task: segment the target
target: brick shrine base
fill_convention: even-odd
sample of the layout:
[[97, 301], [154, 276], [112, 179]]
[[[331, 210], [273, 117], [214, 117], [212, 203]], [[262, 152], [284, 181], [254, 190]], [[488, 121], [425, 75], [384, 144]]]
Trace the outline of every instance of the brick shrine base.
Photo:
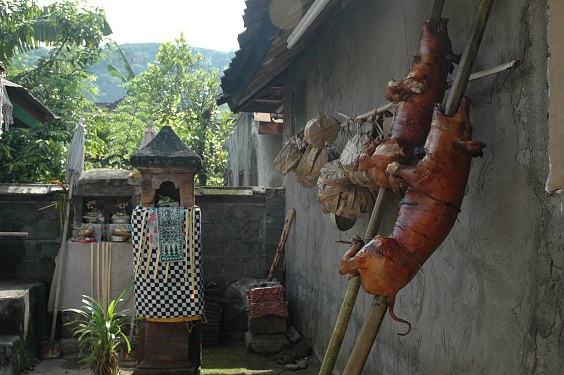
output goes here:
[[136, 375], [155, 375], [164, 373], [174, 375], [199, 375], [201, 372], [201, 321], [193, 322], [177, 322], [173, 323], [159, 322], [152, 322], [144, 320], [139, 320], [139, 334], [137, 358], [137, 364], [133, 374]]

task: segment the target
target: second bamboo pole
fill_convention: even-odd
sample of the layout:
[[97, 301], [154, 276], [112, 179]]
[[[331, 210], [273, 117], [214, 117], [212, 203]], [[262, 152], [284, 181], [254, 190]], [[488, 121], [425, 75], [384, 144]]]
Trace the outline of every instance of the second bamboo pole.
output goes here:
[[[318, 375], [331, 375], [335, 365], [348, 325], [361, 284], [360, 277], [354, 277], [349, 283], [346, 294], [344, 299], [330, 340]], [[385, 203], [389, 195], [389, 189], [380, 187], [369, 223], [366, 230], [364, 239], [368, 239], [373, 237], [377, 234], [383, 215]]]

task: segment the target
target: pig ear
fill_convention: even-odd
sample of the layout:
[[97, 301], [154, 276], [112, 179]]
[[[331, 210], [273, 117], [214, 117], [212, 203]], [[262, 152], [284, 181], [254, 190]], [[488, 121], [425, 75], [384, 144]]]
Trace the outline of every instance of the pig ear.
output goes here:
[[457, 146], [467, 152], [473, 157], [482, 157], [483, 155], [482, 149], [485, 147], [485, 143], [478, 141], [471, 140], [469, 141], [459, 141], [457, 142]]

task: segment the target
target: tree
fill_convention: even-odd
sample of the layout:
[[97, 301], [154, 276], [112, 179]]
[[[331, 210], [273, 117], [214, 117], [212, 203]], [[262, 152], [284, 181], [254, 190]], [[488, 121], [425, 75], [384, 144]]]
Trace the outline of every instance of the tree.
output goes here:
[[104, 36], [111, 34], [111, 30], [106, 20], [104, 10], [85, 7], [85, 1], [76, 1], [66, 0], [59, 2], [55, 1], [50, 5], [41, 7], [33, 0], [0, 0], [0, 60], [5, 64], [9, 64], [12, 58], [17, 54], [37, 48], [41, 45], [55, 47], [55, 55], [69, 46], [80, 46], [86, 50], [97, 50]]
[[188, 146], [202, 157], [204, 169], [202, 173], [206, 174], [210, 183], [221, 184], [226, 170], [227, 154], [224, 147], [225, 140], [232, 129], [233, 117], [230, 112], [220, 111], [215, 101], [220, 92], [220, 86], [217, 72], [209, 72], [205, 69], [203, 55], [193, 53], [182, 34], [174, 43], [163, 43], [159, 49], [154, 64], [150, 64], [147, 70], [125, 83], [128, 93], [108, 119], [109, 129], [96, 129], [96, 135], [102, 141], [90, 160], [101, 166], [129, 167], [129, 155], [136, 152], [146, 126], [151, 120], [157, 125], [169, 125]]
[[[97, 61], [100, 57], [101, 51], [100, 46], [105, 34], [110, 32], [102, 10], [85, 8], [82, 2], [68, 0], [39, 8], [34, 1], [22, 0], [0, 0], [0, 58], [3, 59], [10, 79], [29, 89], [31, 93], [60, 117], [34, 129], [20, 129], [14, 128], [0, 137], [0, 182], [46, 182], [52, 179], [62, 179], [64, 172], [64, 162], [74, 127], [81, 117], [89, 118], [99, 116], [99, 111], [87, 97], [87, 93], [93, 89], [91, 83], [94, 78], [84, 67]], [[28, 65], [25, 57], [18, 53], [35, 47], [40, 43], [50, 46], [35, 56], [33, 66]]]

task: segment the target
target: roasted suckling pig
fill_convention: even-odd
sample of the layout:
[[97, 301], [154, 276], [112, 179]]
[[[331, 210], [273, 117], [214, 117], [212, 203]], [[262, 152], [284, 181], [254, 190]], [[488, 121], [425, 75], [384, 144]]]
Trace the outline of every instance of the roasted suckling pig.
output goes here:
[[389, 296], [389, 312], [393, 319], [409, 324], [404, 320], [397, 318], [394, 313], [394, 304], [396, 295], [414, 276], [429, 257], [447, 236], [454, 224], [460, 209], [465, 191], [472, 157], [481, 156], [484, 143], [471, 140], [471, 127], [468, 116], [470, 103], [469, 99], [462, 99], [458, 113], [450, 117], [445, 116], [438, 107], [434, 109], [430, 132], [427, 137], [425, 145], [426, 156], [415, 166], [404, 166], [397, 162], [391, 163], [387, 168], [387, 173], [394, 177], [405, 191], [405, 195], [400, 204], [399, 214], [392, 233], [389, 237], [376, 237], [363, 247], [361, 238], [353, 238], [352, 246], [340, 262], [339, 274], [360, 274], [362, 286], [370, 294]]
[[391, 81], [387, 84], [386, 93], [387, 99], [398, 103], [392, 126], [392, 131], [389, 139], [381, 143], [373, 142], [359, 157], [356, 167], [357, 171], [367, 171], [374, 187], [383, 186], [391, 187], [394, 183], [389, 181], [386, 169], [389, 164], [396, 161], [402, 164], [410, 164], [413, 159], [414, 149], [423, 145], [427, 136], [432, 118], [433, 106], [442, 100], [447, 86], [447, 77], [452, 68], [452, 62], [458, 63], [460, 56], [452, 53], [450, 41], [447, 30], [447, 19], [442, 18], [436, 25], [431, 25], [428, 21], [424, 23], [417, 55], [414, 58], [414, 64], [406, 78], [399, 82]]

